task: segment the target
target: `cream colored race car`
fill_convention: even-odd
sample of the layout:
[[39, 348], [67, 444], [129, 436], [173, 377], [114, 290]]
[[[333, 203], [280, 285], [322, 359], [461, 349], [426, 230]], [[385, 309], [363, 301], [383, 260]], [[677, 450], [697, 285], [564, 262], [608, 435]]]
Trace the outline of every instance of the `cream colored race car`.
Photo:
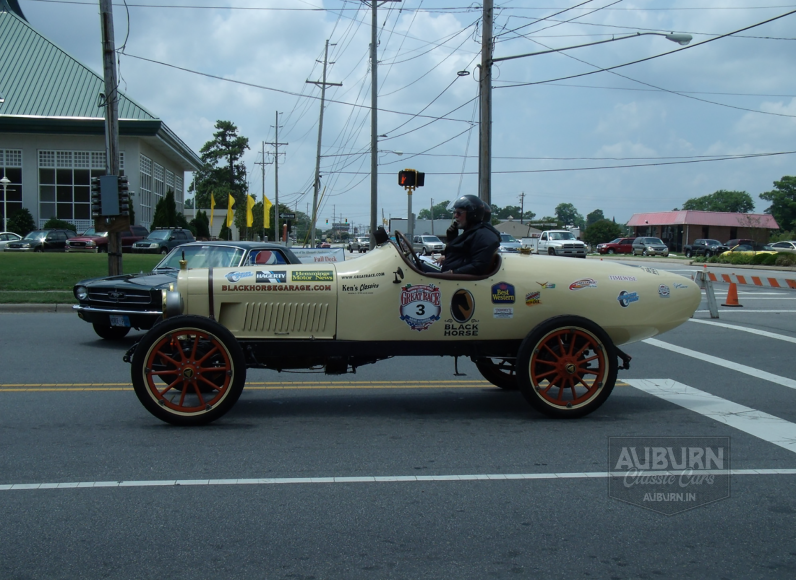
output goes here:
[[422, 272], [419, 259], [406, 237], [396, 231], [396, 241], [386, 241], [362, 257], [344, 262], [237, 268], [182, 269], [172, 290], [163, 292], [164, 317], [124, 357], [132, 366], [132, 381], [139, 400], [157, 418], [176, 425], [199, 425], [218, 419], [233, 407], [245, 386], [247, 368], [286, 369], [317, 369], [329, 374], [343, 374], [363, 365], [398, 356], [470, 356], [483, 376], [500, 389], [519, 389], [533, 408], [552, 417], [581, 417], [597, 409], [611, 394], [619, 368], [628, 368], [629, 358], [617, 346], [656, 336], [685, 322], [698, 307], [702, 294], [692, 280], [659, 270], [593, 260], [582, 261], [538, 255], [496, 254], [489, 275], [477, 276]]

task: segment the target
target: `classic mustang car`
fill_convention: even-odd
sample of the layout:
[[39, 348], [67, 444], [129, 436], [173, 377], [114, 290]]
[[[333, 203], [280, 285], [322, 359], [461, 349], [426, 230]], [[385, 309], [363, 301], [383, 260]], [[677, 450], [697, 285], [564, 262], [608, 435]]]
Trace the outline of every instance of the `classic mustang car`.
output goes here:
[[156, 265], [152, 272], [82, 280], [74, 286], [73, 292], [79, 304], [72, 307], [80, 318], [92, 324], [96, 334], [105, 339], [120, 339], [127, 335], [131, 328], [149, 329], [162, 318], [162, 291], [175, 282], [180, 268], [180, 261], [185, 259], [187, 267], [198, 268], [214, 266], [235, 267], [275, 264], [297, 264], [301, 261], [284, 245], [272, 243], [212, 241], [187, 243], [174, 249]]
[[490, 273], [482, 276], [422, 272], [411, 242], [397, 231], [394, 241], [385, 241], [363, 257], [338, 263], [220, 268], [182, 269], [170, 290], [163, 292], [163, 318], [123, 358], [130, 363], [134, 389], [141, 403], [157, 418], [176, 425], [198, 425], [218, 419], [232, 408], [244, 388], [247, 368], [314, 369], [337, 375], [394, 356], [446, 355], [471, 357], [486, 380], [503, 389], [519, 389], [532, 407], [552, 417], [580, 417], [597, 409], [610, 396], [620, 367], [629, 368], [629, 358], [618, 346], [658, 335], [686, 322], [700, 304], [701, 292], [691, 279], [651, 268], [622, 265], [612, 262], [571, 260], [540, 255], [496, 254]]

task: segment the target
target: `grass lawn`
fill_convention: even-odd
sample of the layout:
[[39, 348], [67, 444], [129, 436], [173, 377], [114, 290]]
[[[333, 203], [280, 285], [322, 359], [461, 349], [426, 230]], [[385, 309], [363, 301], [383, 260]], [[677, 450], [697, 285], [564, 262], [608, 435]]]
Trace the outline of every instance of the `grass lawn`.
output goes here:
[[[106, 254], [42, 253], [22, 253], [0, 252], [0, 303], [53, 303], [76, 302], [71, 291], [74, 284], [82, 279], [108, 276], [108, 258]], [[124, 273], [148, 272], [159, 262], [162, 256], [141, 254], [124, 254], [122, 260]]]

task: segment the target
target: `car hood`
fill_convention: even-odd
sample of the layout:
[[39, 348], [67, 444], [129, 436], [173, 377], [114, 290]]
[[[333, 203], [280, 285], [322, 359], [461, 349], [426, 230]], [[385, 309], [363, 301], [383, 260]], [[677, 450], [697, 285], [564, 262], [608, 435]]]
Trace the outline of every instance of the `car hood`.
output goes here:
[[120, 287], [129, 286], [151, 288], [166, 287], [176, 280], [178, 272], [176, 270], [167, 272], [155, 272], [144, 274], [121, 275], [117, 276], [84, 280], [77, 283], [77, 285], [92, 286], [109, 286]]
[[88, 241], [96, 241], [98, 240], [105, 239], [105, 236], [79, 236], [77, 237], [70, 238], [66, 241], [72, 242], [73, 241], [85, 242]]

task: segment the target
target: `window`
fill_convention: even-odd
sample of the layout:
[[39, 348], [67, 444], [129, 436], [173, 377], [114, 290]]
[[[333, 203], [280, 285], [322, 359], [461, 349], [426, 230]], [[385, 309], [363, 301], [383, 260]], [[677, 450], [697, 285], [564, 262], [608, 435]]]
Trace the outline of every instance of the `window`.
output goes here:
[[153, 164], [152, 160], [142, 154], [140, 157], [140, 192], [141, 214], [140, 222], [146, 227], [150, 226], [153, 216], [153, 202], [152, 198], [153, 182]]
[[[39, 201], [39, 217], [40, 225], [53, 217], [72, 223], [78, 231], [83, 231], [93, 225], [90, 206], [90, 192], [91, 178], [106, 175], [106, 151], [63, 151], [39, 150], [38, 155]], [[124, 153], [120, 152], [120, 170], [124, 170]]]
[[164, 167], [156, 163], [155, 162], [153, 175], [154, 179], [154, 197], [153, 202], [155, 206], [164, 196], [166, 192], [165, 188], [164, 173]]
[[11, 183], [7, 185], [5, 189], [0, 188], [0, 200], [3, 202], [0, 205], [0, 217], [3, 221], [2, 226], [4, 230], [8, 219], [15, 214], [14, 213], [22, 208], [22, 150], [6, 150], [0, 149], [0, 177], [5, 176]]

